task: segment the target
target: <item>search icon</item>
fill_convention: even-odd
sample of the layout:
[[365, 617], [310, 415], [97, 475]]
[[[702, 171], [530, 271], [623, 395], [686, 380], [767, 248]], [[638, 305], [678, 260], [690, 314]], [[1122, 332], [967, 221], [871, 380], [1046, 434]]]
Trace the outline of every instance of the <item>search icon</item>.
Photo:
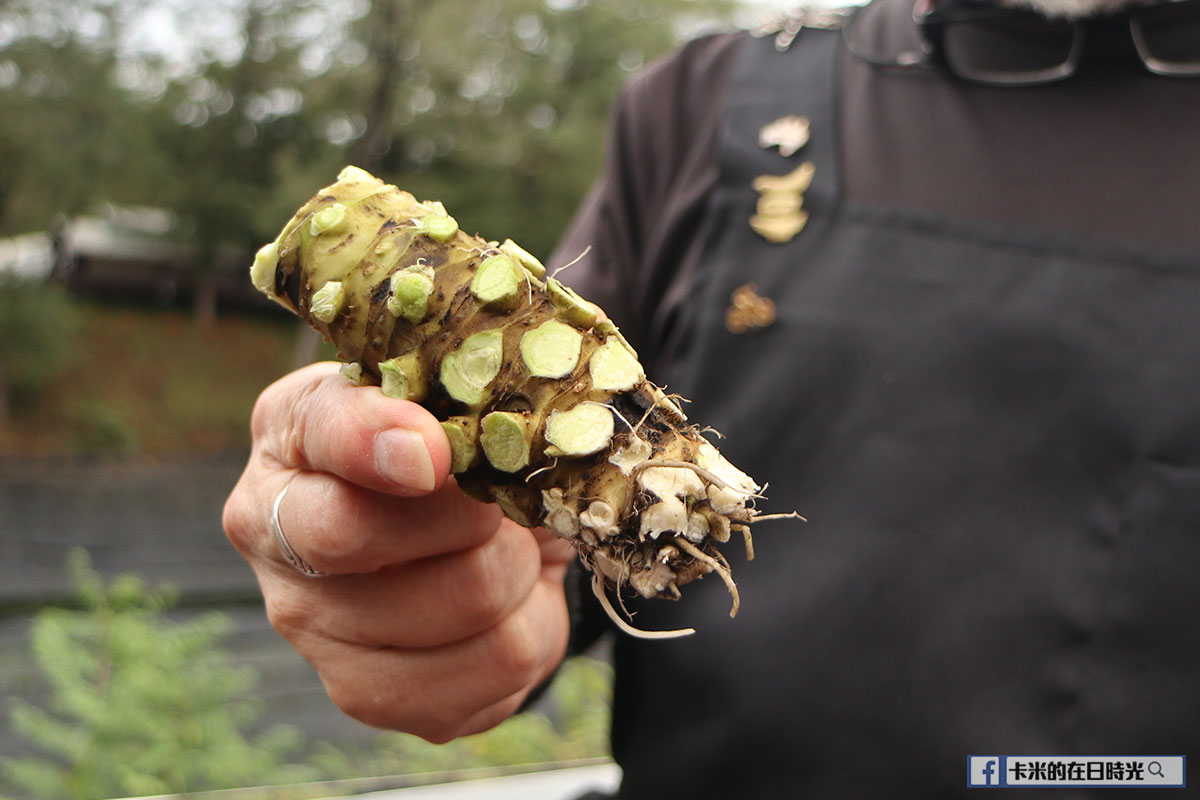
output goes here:
[[1146, 768], [1148, 773], [1160, 777], [1164, 777], [1163, 767], [1160, 761], [1155, 760], [1148, 763]]

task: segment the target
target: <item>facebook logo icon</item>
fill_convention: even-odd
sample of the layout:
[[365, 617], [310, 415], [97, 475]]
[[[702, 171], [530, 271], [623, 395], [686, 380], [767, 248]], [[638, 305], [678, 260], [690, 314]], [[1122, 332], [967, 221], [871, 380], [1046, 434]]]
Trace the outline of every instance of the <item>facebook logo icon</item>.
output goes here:
[[968, 787], [985, 787], [990, 786], [997, 787], [1005, 785], [1005, 756], [994, 755], [996, 756], [968, 756]]

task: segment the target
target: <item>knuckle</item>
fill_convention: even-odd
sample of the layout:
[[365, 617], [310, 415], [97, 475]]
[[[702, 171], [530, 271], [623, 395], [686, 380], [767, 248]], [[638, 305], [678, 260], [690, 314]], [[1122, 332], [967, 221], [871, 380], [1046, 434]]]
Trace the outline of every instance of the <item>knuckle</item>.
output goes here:
[[518, 711], [528, 692], [521, 691], [477, 713], [457, 728], [454, 733], [455, 738], [479, 733], [490, 729], [503, 722]]
[[513, 684], [509, 688], [509, 692], [515, 692], [527, 685], [544, 663], [546, 656], [542, 634], [527, 614], [513, 614], [504, 620], [498, 633], [497, 642], [493, 656], [499, 673], [512, 676]]
[[379, 692], [371, 681], [335, 676], [324, 678], [325, 690], [332, 703], [344, 714], [362, 723], [376, 728], [402, 731], [416, 735], [436, 743], [443, 743], [456, 737], [460, 721], [446, 705], [424, 701], [415, 694], [399, 694], [395, 691]]
[[278, 457], [287, 463], [299, 466], [307, 463], [306, 453], [309, 436], [309, 429], [313, 413], [310, 407], [311, 399], [316, 390], [315, 384], [305, 384], [292, 406], [294, 413], [286, 414], [275, 439], [275, 450]]
[[319, 559], [322, 568], [334, 572], [351, 572], [364, 569], [364, 562], [370, 555], [369, 525], [360, 524], [365, 517], [364, 500], [361, 491], [340, 480], [323, 480], [307, 499], [303, 520], [306, 555]]
[[403, 725], [396, 716], [394, 708], [376, 693], [357, 681], [341, 679], [334, 677], [325, 677], [324, 681], [326, 693], [333, 704], [344, 714], [360, 722], [374, 727], [402, 729]]
[[333, 704], [343, 713], [356, 720], [372, 727], [403, 730], [404, 726], [402, 718], [398, 717], [395, 709], [386, 704], [382, 698], [358, 685], [345, 682], [326, 682], [326, 690]]
[[268, 620], [274, 630], [295, 646], [311, 628], [313, 623], [313, 611], [296, 594], [284, 591], [274, 591], [265, 597], [265, 608]]
[[458, 737], [457, 729], [425, 728], [412, 731], [413, 734], [434, 745], [443, 745], [452, 741]]
[[502, 535], [494, 536], [487, 544], [465, 552], [463, 569], [456, 573], [455, 579], [458, 584], [450, 594], [454, 599], [456, 617], [469, 629], [480, 631], [493, 627], [520, 605], [534, 585], [538, 566], [535, 548], [524, 548], [521, 535]]
[[467, 547], [478, 547], [488, 544], [496, 536], [502, 525], [503, 515], [498, 506], [493, 503], [483, 503], [459, 493], [445, 506], [446, 522], [461, 532], [463, 545]]
[[222, 525], [228, 540], [239, 553], [245, 554], [249, 552], [251, 542], [249, 517], [245, 509], [246, 505], [240, 487], [236, 488], [226, 500], [222, 512]]
[[462, 580], [463, 588], [456, 589], [450, 595], [453, 599], [455, 617], [469, 630], [484, 630], [491, 627], [501, 620], [514, 604], [508, 582], [496, 574], [496, 567], [480, 554], [478, 547], [470, 556], [471, 563]]
[[275, 458], [289, 466], [301, 466], [305, 464], [306, 445], [321, 381], [309, 380], [292, 387], [293, 382], [285, 378], [270, 385], [259, 395], [251, 415], [251, 433], [256, 443], [262, 443], [267, 451]]
[[273, 409], [281, 403], [276, 396], [280, 394], [279, 383], [275, 382], [266, 387], [256, 398], [250, 417], [250, 430], [253, 439], [258, 440], [264, 437], [270, 428], [270, 421], [273, 415]]
[[462, 710], [447, 704], [434, 704], [426, 708], [419, 722], [411, 726], [410, 732], [434, 744], [443, 744], [460, 736], [466, 722], [473, 710]]

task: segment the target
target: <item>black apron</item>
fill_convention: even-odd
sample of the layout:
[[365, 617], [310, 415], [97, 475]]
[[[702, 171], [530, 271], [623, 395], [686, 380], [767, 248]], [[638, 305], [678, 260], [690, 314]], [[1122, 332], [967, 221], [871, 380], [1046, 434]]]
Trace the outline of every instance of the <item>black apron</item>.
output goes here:
[[[728, 595], [714, 576], [685, 587], [681, 603], [636, 602], [636, 625], [649, 629], [695, 625], [699, 634], [676, 642], [617, 640], [614, 752], [626, 775], [622, 798], [966, 798], [967, 755], [1177, 754], [1200, 749], [1200, 477], [1200, 255], [845, 203], [838, 195], [836, 112], [837, 33], [809, 30], [784, 54], [767, 39], [746, 39], [733, 85], [721, 144], [722, 178], [708, 216], [709, 255], [685, 315], [681, 351], [661, 369], [670, 390], [692, 399], [689, 416], [726, 434], [721, 450], [768, 487], [765, 511], [799, 510], [811, 521], [765, 523], [756, 529], [757, 559], [746, 563], [737, 540], [726, 546], [743, 599], [739, 617], [728, 620]], [[787, 173], [805, 159], [815, 164], [807, 227], [789, 244], [769, 244], [749, 229], [756, 175]], [[734, 335], [722, 323], [733, 290], [749, 281], [777, 304], [778, 318], [770, 328]], [[795, 112], [811, 118], [811, 143], [790, 160], [756, 143], [762, 125]], [[1063, 800], [1090, 795], [1079, 789], [1023, 793]]]

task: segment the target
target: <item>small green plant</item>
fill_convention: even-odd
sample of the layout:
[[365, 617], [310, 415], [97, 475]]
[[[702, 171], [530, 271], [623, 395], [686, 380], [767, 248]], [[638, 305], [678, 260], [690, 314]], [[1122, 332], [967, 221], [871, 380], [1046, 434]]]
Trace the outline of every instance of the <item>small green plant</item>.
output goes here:
[[[0, 796], [25, 800], [80, 800], [190, 792], [252, 786], [267, 787], [310, 781], [392, 775], [433, 775], [447, 781], [475, 770], [570, 762], [607, 756], [612, 669], [601, 661], [583, 657], [566, 661], [539, 708], [516, 716], [491, 731], [436, 746], [404, 733], [380, 733], [365, 748], [319, 743], [305, 766], [288, 761], [305, 758], [305, 741], [297, 730], [282, 725], [255, 736], [247, 732], [260, 717], [260, 706], [247, 696], [257, 681], [255, 669], [235, 665], [220, 644], [230, 625], [227, 616], [213, 611], [181, 622], [166, 615], [176, 601], [170, 588], [148, 589], [137, 576], [125, 575], [106, 581], [92, 569], [87, 553], [77, 549], [67, 559], [76, 597], [73, 608], [47, 608], [37, 612], [32, 629], [33, 659], [49, 690], [45, 709], [23, 700], [11, 701], [11, 724], [39, 754], [0, 760]], [[280, 787], [268, 796], [292, 796]], [[297, 786], [298, 796], [314, 796]]]
[[66, 403], [74, 431], [73, 442], [76, 450], [83, 453], [123, 454], [135, 451], [139, 443], [139, 432], [130, 408], [111, 400], [89, 397], [71, 400]]
[[81, 800], [295, 782], [316, 777], [312, 769], [285, 762], [302, 744], [300, 734], [283, 726], [254, 736], [247, 733], [261, 711], [246, 695], [258, 677], [252, 668], [234, 666], [219, 642], [230, 626], [227, 616], [213, 612], [185, 621], [169, 620], [164, 612], [175, 603], [171, 590], [149, 590], [137, 577], [126, 575], [107, 582], [92, 569], [85, 551], [73, 551], [68, 564], [80, 608], [46, 608], [37, 613], [32, 630], [33, 659], [50, 687], [47, 709], [16, 700], [11, 711], [12, 726], [45, 755], [2, 759], [2, 775], [20, 797], [50, 800]]
[[79, 325], [78, 312], [62, 288], [53, 284], [0, 277], [0, 425], [8, 413], [23, 410], [34, 404], [45, 387], [70, 366], [76, 347], [76, 335]]

